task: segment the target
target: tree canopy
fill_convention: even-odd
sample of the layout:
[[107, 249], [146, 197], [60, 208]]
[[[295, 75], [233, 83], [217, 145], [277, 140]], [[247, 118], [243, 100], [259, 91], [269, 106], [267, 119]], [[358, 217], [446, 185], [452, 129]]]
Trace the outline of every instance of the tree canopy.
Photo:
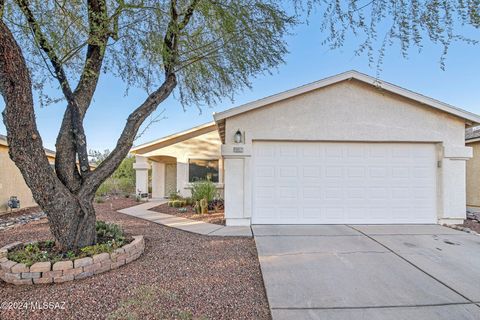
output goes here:
[[[166, 99], [174, 92], [183, 104], [212, 104], [224, 97], [233, 96], [236, 90], [249, 85], [252, 76], [269, 70], [282, 62], [287, 49], [284, 36], [295, 21], [275, 1], [269, 0], [129, 0], [0, 0], [0, 91], [5, 101], [4, 121], [7, 129], [10, 156], [20, 169], [36, 201], [46, 211], [54, 235], [60, 248], [69, 249], [95, 243], [95, 214], [92, 202], [96, 190], [115, 170], [127, 155], [142, 123]], [[149, 95], [129, 116], [115, 147], [94, 171], [90, 169], [83, 121], [92, 101], [102, 71], [122, 78], [128, 85], [144, 88]], [[33, 104], [33, 88], [41, 92], [44, 82], [56, 83], [67, 105], [56, 141], [55, 171], [50, 168], [43, 152], [42, 141], [36, 125]]]
[[366, 54], [370, 63], [380, 69], [387, 49], [391, 45], [398, 45], [402, 54], [406, 58], [409, 54], [409, 49], [414, 48], [420, 50], [429, 42], [440, 46], [442, 50], [440, 54], [440, 66], [444, 70], [448, 50], [453, 43], [459, 41], [475, 44], [479, 43], [480, 38], [473, 38], [466, 35], [469, 31], [478, 30], [480, 26], [480, 1], [476, 0], [351, 0], [345, 1], [333, 0], [294, 0], [297, 12], [309, 15], [314, 11], [319, 11], [322, 17], [321, 28], [323, 35], [323, 44], [327, 45], [332, 49], [338, 49], [353, 37], [359, 39], [359, 46], [355, 52], [357, 55]]
[[[121, 78], [129, 86], [136, 86], [151, 92], [164, 82], [165, 68], [168, 64], [177, 77], [177, 95], [183, 104], [212, 104], [225, 97], [231, 97], [237, 89], [250, 85], [250, 77], [260, 72], [267, 72], [283, 61], [283, 57], [287, 50], [285, 41], [283, 37], [294, 21], [275, 1], [265, 0], [222, 1], [174, 0], [121, 0], [87, 1], [92, 6], [96, 3], [106, 8], [96, 13], [86, 9], [85, 0], [19, 0], [5, 2], [3, 19], [12, 31], [24, 52], [37, 89], [42, 89], [45, 82], [57, 81], [54, 68], [49, 61], [48, 54], [41, 48], [47, 44], [63, 69], [71, 85], [91, 73], [95, 73], [94, 68], [85, 68], [89, 62], [85, 58], [91, 45], [102, 46], [102, 71]], [[179, 35], [175, 39], [175, 53], [170, 52], [164, 41], [174, 33]], [[98, 20], [93, 30], [89, 26], [89, 20]], [[29, 15], [36, 21], [29, 21]]]

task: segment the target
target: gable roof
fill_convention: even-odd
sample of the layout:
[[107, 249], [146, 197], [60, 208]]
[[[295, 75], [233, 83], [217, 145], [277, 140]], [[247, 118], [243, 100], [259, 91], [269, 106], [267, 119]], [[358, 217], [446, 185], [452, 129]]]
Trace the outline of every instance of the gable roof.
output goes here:
[[[0, 134], [0, 145], [2, 145], [8, 147], [7, 136]], [[45, 148], [44, 149], [47, 156], [55, 158], [56, 152], [52, 150]]]
[[480, 141], [480, 126], [475, 126], [477, 127], [474, 127], [466, 129], [465, 136], [466, 143]]
[[290, 98], [346, 80], [354, 79], [396, 94], [409, 99], [456, 116], [465, 120], [470, 125], [480, 124], [480, 116], [470, 112], [406, 89], [370, 76], [353, 70], [328, 77], [318, 81], [263, 98], [258, 100], [235, 107], [218, 113], [214, 113], [213, 117], [219, 128], [220, 133], [223, 138], [224, 124], [225, 119], [256, 109], [269, 105], [276, 102]]
[[153, 149], [165, 147], [203, 134], [217, 130], [217, 126], [215, 122], [210, 122], [186, 130], [163, 137], [159, 139], [155, 140], [133, 147], [130, 152], [134, 154], [148, 152]]

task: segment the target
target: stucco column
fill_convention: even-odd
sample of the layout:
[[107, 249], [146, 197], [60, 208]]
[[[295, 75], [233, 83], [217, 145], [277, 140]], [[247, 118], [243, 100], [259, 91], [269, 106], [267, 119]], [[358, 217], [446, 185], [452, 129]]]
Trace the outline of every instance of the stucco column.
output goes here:
[[152, 198], [161, 198], [165, 197], [165, 165], [164, 163], [156, 162], [152, 162], [151, 167], [152, 165]]
[[222, 151], [224, 170], [224, 187], [225, 213], [226, 225], [231, 226], [246, 226], [250, 225], [251, 211], [251, 173], [250, 171], [251, 145], [222, 145]]
[[441, 215], [439, 218], [439, 224], [461, 224], [466, 217], [466, 161], [474, 155], [471, 147], [451, 147], [445, 146], [443, 149], [443, 157], [441, 165], [442, 171], [442, 197], [443, 201], [441, 211]]
[[188, 182], [188, 157], [184, 156], [185, 157], [177, 157], [177, 191], [179, 191], [180, 195], [184, 197], [189, 197], [191, 196], [191, 192], [188, 188], [189, 183]]
[[150, 165], [148, 162], [148, 158], [136, 155], [135, 158], [135, 164], [134, 162], [133, 167], [136, 171], [136, 193], [148, 193], [148, 170], [150, 169]]

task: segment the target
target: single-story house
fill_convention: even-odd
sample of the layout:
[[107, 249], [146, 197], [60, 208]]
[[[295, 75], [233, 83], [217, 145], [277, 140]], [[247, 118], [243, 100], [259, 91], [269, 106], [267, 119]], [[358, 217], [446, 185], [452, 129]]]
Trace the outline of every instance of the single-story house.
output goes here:
[[[36, 203], [29, 188], [26, 184], [20, 171], [13, 161], [10, 158], [8, 154], [8, 145], [6, 136], [0, 134], [0, 210], [0, 214], [5, 213], [9, 209], [7, 204], [11, 196], [16, 196], [20, 202], [21, 208], [26, 208], [36, 206]], [[54, 165], [55, 157], [55, 152], [51, 150], [45, 149], [47, 157], [52, 166]]]
[[364, 224], [461, 223], [466, 213], [466, 160], [472, 157], [472, 148], [465, 146], [465, 129], [480, 124], [480, 116], [355, 71], [349, 71], [215, 114], [213, 122], [133, 148], [132, 153], [136, 155], [137, 190], [145, 193], [148, 189], [150, 167], [153, 197], [166, 197], [171, 191], [179, 190], [182, 195], [189, 196], [190, 182], [207, 177], [217, 184], [225, 199], [225, 216], [227, 225], [274, 224]]
[[467, 161], [466, 173], [466, 181], [467, 185], [466, 192], [466, 205], [475, 211], [478, 211], [480, 208], [480, 127], [474, 127], [466, 130], [466, 135], [465, 137], [467, 146], [473, 148], [473, 158]]

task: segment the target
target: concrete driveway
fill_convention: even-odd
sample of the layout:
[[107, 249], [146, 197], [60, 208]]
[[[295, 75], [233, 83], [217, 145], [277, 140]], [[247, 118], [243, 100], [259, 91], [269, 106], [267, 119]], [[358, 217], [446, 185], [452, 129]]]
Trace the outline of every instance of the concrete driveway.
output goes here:
[[274, 320], [281, 319], [353, 319], [358, 320], [427, 319], [480, 319], [480, 237], [437, 225], [415, 225], [347, 226], [343, 225], [289, 226], [264, 226], [256, 225], [253, 229], [268, 299]]

